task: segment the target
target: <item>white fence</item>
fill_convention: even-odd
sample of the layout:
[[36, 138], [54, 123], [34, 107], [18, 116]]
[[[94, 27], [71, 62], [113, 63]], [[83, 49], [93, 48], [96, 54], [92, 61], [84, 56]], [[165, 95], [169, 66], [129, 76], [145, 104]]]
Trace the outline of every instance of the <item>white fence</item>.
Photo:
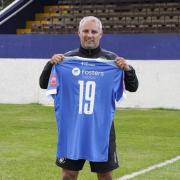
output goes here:
[[[180, 75], [179, 71], [180, 65], [180, 61], [171, 60], [167, 61], [159, 60], [134, 60], [129, 62], [136, 70], [139, 81], [139, 88], [137, 92], [133, 93], [127, 92], [127, 98], [121, 100], [118, 104], [118, 106], [123, 107], [152, 108], [158, 107], [167, 108], [175, 108], [180, 109]], [[0, 59], [0, 103], [19, 103], [17, 104], [36, 103], [47, 104], [52, 103], [52, 99], [45, 96], [46, 90], [40, 89], [39, 84], [39, 77], [42, 70], [48, 59]]]

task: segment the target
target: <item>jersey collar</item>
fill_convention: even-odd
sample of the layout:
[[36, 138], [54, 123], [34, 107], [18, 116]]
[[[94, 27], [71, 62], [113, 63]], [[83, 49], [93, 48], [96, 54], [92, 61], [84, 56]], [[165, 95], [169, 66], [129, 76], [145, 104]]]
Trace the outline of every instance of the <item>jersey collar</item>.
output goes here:
[[79, 51], [83, 54], [89, 57], [93, 56], [100, 52], [101, 49], [99, 45], [97, 48], [93, 49], [86, 49], [81, 46], [80, 45]]

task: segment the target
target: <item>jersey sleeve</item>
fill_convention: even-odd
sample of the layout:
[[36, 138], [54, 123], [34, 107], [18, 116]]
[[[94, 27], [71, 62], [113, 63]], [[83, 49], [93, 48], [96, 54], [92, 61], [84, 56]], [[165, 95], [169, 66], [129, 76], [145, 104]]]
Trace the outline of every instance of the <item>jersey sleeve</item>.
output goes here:
[[59, 84], [57, 76], [57, 74], [55, 64], [52, 68], [49, 80], [46, 94], [47, 96], [50, 95], [57, 94], [57, 88]]
[[120, 74], [118, 77], [119, 81], [118, 79], [117, 87], [116, 85], [114, 91], [115, 95], [115, 100], [118, 101], [120, 100], [123, 95], [124, 89], [124, 73], [122, 70]]

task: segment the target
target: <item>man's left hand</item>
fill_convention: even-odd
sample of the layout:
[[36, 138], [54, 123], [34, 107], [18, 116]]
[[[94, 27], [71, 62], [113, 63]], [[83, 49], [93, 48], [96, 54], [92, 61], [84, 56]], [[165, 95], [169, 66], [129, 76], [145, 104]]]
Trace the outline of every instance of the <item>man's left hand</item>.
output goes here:
[[124, 58], [122, 57], [117, 57], [115, 61], [118, 67], [124, 70], [124, 71], [128, 71], [132, 69], [130, 67]]

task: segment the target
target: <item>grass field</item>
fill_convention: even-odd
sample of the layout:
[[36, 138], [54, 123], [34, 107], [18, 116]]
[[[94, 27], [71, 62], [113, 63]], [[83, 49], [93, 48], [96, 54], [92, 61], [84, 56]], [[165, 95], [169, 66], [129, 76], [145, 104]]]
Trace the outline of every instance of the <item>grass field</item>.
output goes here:
[[[60, 179], [59, 168], [54, 164], [56, 149], [57, 134], [55, 121], [53, 107], [46, 107], [36, 104], [31, 104], [29, 105], [0, 105], [0, 180], [55, 180]], [[147, 110], [133, 109], [118, 109], [115, 116], [116, 135], [117, 141], [117, 147], [120, 159], [121, 167], [114, 171], [114, 180], [124, 175], [134, 172], [175, 157], [175, 156], [180, 155], [180, 110], [151, 109]], [[180, 160], [174, 163], [134, 178], [134, 180], [178, 180], [180, 176]], [[86, 163], [84, 169], [80, 174], [79, 179], [82, 180], [91, 180], [96, 179], [96, 174], [90, 173], [90, 169], [88, 163]]]

